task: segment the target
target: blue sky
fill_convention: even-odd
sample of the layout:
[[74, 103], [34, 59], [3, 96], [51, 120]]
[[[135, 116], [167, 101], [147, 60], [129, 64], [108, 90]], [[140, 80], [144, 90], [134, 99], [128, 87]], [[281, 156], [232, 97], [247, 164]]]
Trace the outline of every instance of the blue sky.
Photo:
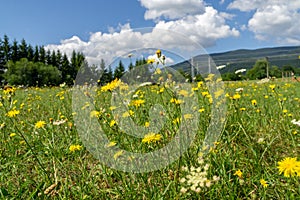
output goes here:
[[154, 40], [152, 48], [163, 48], [159, 45], [169, 46], [170, 49], [183, 43], [174, 36], [158, 42], [164, 36], [159, 36], [150, 31], [150, 36], [136, 34], [140, 32], [135, 28], [153, 27], [153, 30], [162, 29], [177, 32], [202, 45], [204, 49], [210, 53], [239, 49], [251, 49], [265, 47], [289, 45], [300, 45], [300, 39], [300, 0], [285, 1], [275, 0], [169, 0], [84, 0], [54, 0], [48, 1], [28, 0], [24, 1], [18, 0], [11, 0], [7, 1], [0, 1], [1, 8], [0, 17], [0, 38], [6, 33], [11, 40], [15, 39], [19, 41], [23, 38], [32, 45], [43, 45], [50, 49], [58, 49], [69, 54], [72, 49], [83, 52], [92, 63], [98, 59], [115, 53], [120, 54], [138, 47], [149, 47], [150, 37]]

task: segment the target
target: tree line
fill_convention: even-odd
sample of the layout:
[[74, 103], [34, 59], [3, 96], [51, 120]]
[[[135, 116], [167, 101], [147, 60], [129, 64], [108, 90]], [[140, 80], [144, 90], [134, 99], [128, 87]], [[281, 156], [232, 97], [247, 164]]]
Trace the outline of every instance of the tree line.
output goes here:
[[68, 58], [66, 54], [62, 54], [59, 50], [55, 51], [46, 50], [43, 46], [36, 46], [34, 47], [26, 42], [23, 38], [20, 43], [16, 39], [11, 43], [7, 35], [4, 35], [3, 39], [0, 37], [0, 81], [2, 85], [8, 83], [14, 85], [40, 86], [45, 85], [57, 85], [64, 82], [71, 85], [81, 65], [85, 62], [85, 58], [82, 53], [73, 51], [71, 58]]
[[[122, 77], [126, 70], [124, 65], [121, 60], [113, 70], [111, 66], [107, 66], [102, 58], [99, 65], [89, 65], [82, 53], [73, 51], [70, 58], [66, 54], [59, 51], [59, 50], [54, 51], [47, 50], [42, 46], [32, 46], [22, 39], [20, 43], [15, 39], [11, 42], [6, 34], [2, 39], [0, 36], [0, 85], [10, 84], [11, 85], [38, 86], [55, 86], [64, 83], [71, 86], [74, 82], [78, 73], [82, 73], [82, 82], [97, 81], [101, 86], [117, 78]], [[226, 81], [232, 81], [249, 79], [252, 80], [265, 78], [269, 74], [269, 77], [275, 77], [279, 78], [287, 72], [297, 75], [300, 74], [300, 69], [290, 65], [286, 65], [280, 68], [276, 66], [269, 66], [268, 60], [262, 59], [256, 61], [255, 65], [250, 69], [242, 73], [228, 72], [223, 74], [221, 69], [222, 79]], [[137, 59], [134, 64], [130, 63], [128, 70], [134, 69], [147, 63], [144, 57], [143, 59]], [[188, 80], [192, 81], [191, 73], [185, 73], [181, 70], [178, 71]], [[202, 75], [196, 75], [196, 80], [203, 80]], [[136, 73], [140, 74], [143, 68], [139, 68]], [[268, 68], [268, 74], [267, 73], [267, 66]]]
[[[125, 73], [125, 65], [120, 61], [113, 71], [111, 66], [107, 67], [103, 59], [100, 61], [99, 65], [89, 65], [84, 55], [80, 52], [73, 51], [70, 58], [66, 54], [61, 52], [58, 50], [54, 51], [46, 50], [44, 46], [33, 46], [29, 44], [23, 38], [20, 43], [15, 39], [11, 42], [8, 36], [5, 34], [3, 38], [0, 37], [0, 85], [10, 84], [11, 85], [38, 86], [53, 86], [65, 83], [68, 85], [73, 85], [80, 68], [82, 68], [82, 73], [86, 76], [90, 76], [97, 80], [99, 84], [103, 85], [104, 84], [111, 81], [116, 78], [119, 78]], [[145, 58], [140, 60], [136, 60], [135, 65], [130, 62], [129, 69], [131, 69], [135, 66], [141, 65], [146, 63]], [[87, 78], [83, 79], [87, 81]]]
[[289, 77], [290, 75], [297, 76], [300, 74], [300, 69], [289, 64], [284, 65], [281, 67], [279, 67], [275, 65], [271, 65], [270, 62], [265, 59], [261, 59], [257, 60], [252, 68], [246, 70], [246, 72], [240, 73], [231, 72], [223, 73], [221, 78], [225, 81], [249, 80], [254, 80], [261, 79], [269, 77], [270, 78], [278, 78], [285, 77], [288, 73]]

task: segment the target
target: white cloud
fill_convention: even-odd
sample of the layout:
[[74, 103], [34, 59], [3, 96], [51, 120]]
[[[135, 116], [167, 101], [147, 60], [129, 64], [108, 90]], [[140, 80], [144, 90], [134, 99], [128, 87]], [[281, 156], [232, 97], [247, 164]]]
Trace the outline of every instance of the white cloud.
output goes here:
[[139, 29], [135, 30], [131, 29], [130, 24], [120, 25], [116, 29], [109, 27], [109, 33], [96, 32], [91, 34], [88, 41], [83, 41], [75, 35], [69, 39], [62, 40], [60, 45], [49, 45], [45, 48], [52, 49], [57, 49], [70, 55], [73, 50], [82, 52], [86, 57], [89, 63], [94, 64], [99, 64], [101, 59], [104, 59], [106, 63], [110, 63], [114, 57], [126, 55], [132, 50], [144, 48], [155, 48], [164, 49], [179, 54], [180, 56], [190, 58], [190, 56], [194, 56], [193, 51], [198, 50], [197, 54], [202, 53], [206, 53], [201, 50], [201, 46], [205, 48], [215, 45], [216, 41], [223, 38], [239, 36], [239, 31], [226, 24], [226, 20], [232, 17], [230, 14], [222, 13], [210, 6], [204, 6], [203, 0], [167, 0], [163, 1], [157, 0], [139, 0], [150, 12], [155, 11], [157, 14], [150, 15], [155, 19], [161, 17], [169, 18], [169, 20], [158, 20], [153, 29]]
[[249, 11], [254, 10], [260, 7], [261, 7], [261, 5], [265, 4], [266, 1], [269, 1], [267, 0], [264, 1], [260, 0], [235, 0], [227, 6], [229, 7], [227, 8], [232, 9], [237, 9], [241, 11]]
[[249, 29], [255, 33], [256, 38], [263, 40], [274, 40], [278, 43], [285, 44], [300, 44], [300, 20], [299, 22], [300, 17], [300, 13], [296, 10], [286, 5], [280, 4], [282, 5], [270, 5], [260, 9], [259, 8], [250, 20], [249, 19], [248, 25]]
[[183, 34], [202, 45], [202, 46], [207, 47], [211, 46], [215, 44], [216, 40], [232, 36], [239, 36], [239, 32], [235, 29], [231, 29], [225, 22], [225, 18], [220, 15], [217, 10], [211, 7], [206, 7], [204, 14], [198, 15], [189, 16], [182, 19], [167, 22], [161, 21], [155, 26], [158, 28], [165, 29], [175, 31]]
[[[99, 64], [102, 58], [107, 64], [111, 63], [115, 58], [123, 56], [134, 50], [152, 48], [158, 48], [179, 54], [184, 57], [187, 56], [191, 56], [190, 54], [194, 50], [201, 47], [196, 44], [187, 37], [173, 31], [168, 31], [167, 27], [157, 26], [152, 29], [136, 29], [138, 30], [128, 29], [127, 25], [125, 29], [124, 26], [119, 32], [109, 33], [96, 32], [91, 34], [89, 40], [86, 42], [74, 35], [71, 39], [62, 40], [60, 45], [48, 45], [44, 48], [52, 50], [59, 50], [66, 53], [70, 57], [73, 50], [82, 52], [86, 57], [87, 61], [91, 64]], [[172, 63], [173, 61], [169, 59], [168, 64]]]
[[299, 22], [300, 14], [299, 10], [300, 8], [300, 1], [298, 0], [283, 1], [279, 0], [268, 0], [264, 1], [256, 0], [235, 0], [227, 7], [230, 9], [238, 9], [241, 11], [249, 11], [253, 10], [254, 12], [253, 16], [249, 19], [248, 24], [248, 29], [254, 33], [256, 38], [260, 40], [265, 40], [274, 41], [280, 44], [289, 44], [296, 45], [300, 44], [300, 20]]
[[205, 6], [203, 0], [138, 0], [142, 3], [140, 4], [147, 9], [144, 15], [145, 19], [157, 19], [163, 17], [167, 18], [168, 19], [176, 19], [181, 18], [188, 15], [202, 14], [205, 10]]

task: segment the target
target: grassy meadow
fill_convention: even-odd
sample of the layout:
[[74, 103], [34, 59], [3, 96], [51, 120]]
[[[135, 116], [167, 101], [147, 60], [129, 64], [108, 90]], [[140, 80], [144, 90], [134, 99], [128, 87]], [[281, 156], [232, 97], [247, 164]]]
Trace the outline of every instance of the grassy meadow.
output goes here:
[[[162, 148], [175, 136], [181, 121], [193, 119], [195, 113], [199, 116], [198, 127], [193, 144], [181, 157], [171, 164], [161, 169], [144, 173], [133, 173], [120, 171], [110, 168], [94, 157], [83, 143], [76, 129], [78, 125], [74, 119], [79, 114], [72, 110], [72, 88], [64, 87], [24, 88], [8, 88], [0, 90], [1, 99], [0, 108], [0, 199], [194, 199], [300, 199], [300, 128], [297, 122], [300, 118], [300, 83], [278, 79], [267, 82], [247, 81], [225, 83], [225, 91], [220, 91], [226, 99], [226, 119], [220, 135], [209, 149], [203, 148], [202, 144], [211, 116], [212, 96], [203, 82], [193, 83], [191, 90], [180, 90], [179, 96], [196, 96], [199, 102], [197, 110], [191, 114], [180, 115], [180, 105], [185, 103], [168, 91], [168, 87], [154, 85], [129, 93], [125, 85], [115, 82], [103, 87], [96, 88], [94, 106], [88, 117], [98, 120], [111, 142], [105, 147], [112, 148], [118, 146], [123, 150], [138, 152], [148, 152]], [[166, 112], [157, 112], [168, 117], [160, 131], [150, 132], [143, 138], [137, 138], [118, 128], [118, 118], [129, 118], [146, 129], [154, 126], [147, 111], [153, 104], [163, 104]], [[129, 109], [118, 116], [113, 115], [118, 106], [110, 106], [112, 90], [120, 88], [132, 96], [128, 103]], [[113, 156], [114, 160], [122, 159], [122, 150]], [[80, 109], [85, 109], [92, 106], [87, 104]]]

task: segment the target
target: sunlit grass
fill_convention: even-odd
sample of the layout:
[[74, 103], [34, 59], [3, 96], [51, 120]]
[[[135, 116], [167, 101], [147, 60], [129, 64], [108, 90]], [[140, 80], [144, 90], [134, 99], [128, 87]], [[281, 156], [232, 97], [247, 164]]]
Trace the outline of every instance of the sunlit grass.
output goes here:
[[[124, 150], [140, 152], [147, 152], [161, 148], [169, 142], [175, 135], [181, 120], [189, 120], [193, 118], [193, 112], [180, 117], [180, 97], [196, 95], [199, 101], [199, 128], [196, 139], [187, 152], [179, 159], [169, 166], [158, 171], [138, 174], [122, 172], [108, 168], [95, 158], [87, 151], [76, 130], [76, 121], [73, 120], [76, 115], [71, 108], [72, 102], [72, 89], [63, 87], [15, 89], [17, 91], [1, 91], [0, 118], [0, 197], [6, 199], [23, 199], [52, 197], [58, 199], [295, 199], [300, 196], [300, 186], [299, 175], [296, 171], [287, 177], [278, 170], [278, 163], [289, 157], [300, 160], [300, 130], [297, 124], [291, 123], [293, 119], [300, 120], [300, 83], [276, 80], [265, 83], [247, 82], [227, 82], [225, 94], [228, 109], [227, 114], [226, 124], [219, 140], [214, 143], [208, 154], [203, 155], [203, 164], [199, 164], [199, 156], [201, 157], [203, 139], [211, 118], [211, 95], [207, 89], [204, 83], [195, 83], [191, 91], [179, 91], [179, 96], [174, 95], [167, 87], [154, 85], [141, 88], [137, 91], [133, 91], [128, 97], [128, 108], [117, 117], [122, 118], [130, 118], [137, 124], [149, 131], [148, 138], [138, 138], [127, 134], [118, 127], [118, 120], [115, 115], [120, 107], [116, 105], [110, 105], [112, 85], [103, 89], [98, 88], [95, 98], [95, 110], [88, 117], [96, 117], [112, 143], [107, 144], [107, 148], [112, 148], [117, 145]], [[216, 180], [211, 184], [203, 181], [202, 175], [201, 181], [207, 185], [203, 187], [189, 189], [190, 185], [183, 180], [189, 173], [208, 164], [205, 176], [210, 180]], [[155, 126], [151, 120], [148, 110], [155, 104], [161, 104], [165, 109], [160, 112], [155, 113], [167, 118], [159, 132], [151, 132], [151, 126]], [[115, 159], [121, 157], [121, 152]]]

